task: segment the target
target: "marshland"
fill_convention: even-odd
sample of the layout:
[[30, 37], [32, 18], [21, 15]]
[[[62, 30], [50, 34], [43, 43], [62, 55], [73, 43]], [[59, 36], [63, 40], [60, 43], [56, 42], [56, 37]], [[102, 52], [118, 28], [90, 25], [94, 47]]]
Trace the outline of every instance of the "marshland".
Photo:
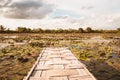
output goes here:
[[99, 80], [119, 80], [120, 78], [120, 36], [119, 31], [115, 30], [115, 31], [110, 33], [106, 32], [105, 33], [101, 32], [102, 33], [84, 32], [71, 32], [67, 33], [63, 31], [64, 32], [58, 32], [56, 31], [55, 33], [47, 32], [32, 33], [24, 32], [8, 33], [2, 32], [0, 35], [0, 47], [1, 45], [0, 52], [0, 79], [3, 80], [14, 80], [14, 79], [18, 80], [22, 80], [27, 74], [30, 70], [34, 64], [38, 56], [41, 52], [43, 48], [48, 47], [68, 47], [72, 52], [78, 59], [78, 60], [82, 62], [95, 77]]

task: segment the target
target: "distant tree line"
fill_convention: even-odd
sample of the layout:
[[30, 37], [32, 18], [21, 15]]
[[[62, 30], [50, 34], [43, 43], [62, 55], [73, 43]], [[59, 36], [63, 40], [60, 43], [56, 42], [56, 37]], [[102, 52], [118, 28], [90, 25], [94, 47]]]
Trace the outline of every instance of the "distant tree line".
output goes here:
[[73, 29], [56, 29], [58, 30], [52, 29], [45, 29], [45, 30], [41, 28], [31, 29], [32, 28], [23, 27], [19, 27], [15, 30], [11, 30], [8, 28], [9, 29], [6, 28], [2, 25], [0, 25], [0, 33], [116, 33], [120, 32], [120, 28], [118, 28], [115, 30], [94, 30], [90, 27], [88, 27], [84, 30], [83, 28]]

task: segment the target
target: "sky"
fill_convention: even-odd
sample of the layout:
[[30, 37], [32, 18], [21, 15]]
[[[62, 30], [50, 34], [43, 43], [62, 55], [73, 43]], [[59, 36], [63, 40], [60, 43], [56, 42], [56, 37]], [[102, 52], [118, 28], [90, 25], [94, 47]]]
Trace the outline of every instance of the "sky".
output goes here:
[[60, 29], [58, 28], [67, 29], [71, 29], [69, 28], [76, 29], [80, 28], [86, 29], [86, 27], [90, 27], [94, 29], [116, 29], [120, 27], [120, 0], [0, 0], [0, 25], [4, 25], [6, 28], [15, 29], [20, 26], [25, 27], [33, 28], [52, 29]]

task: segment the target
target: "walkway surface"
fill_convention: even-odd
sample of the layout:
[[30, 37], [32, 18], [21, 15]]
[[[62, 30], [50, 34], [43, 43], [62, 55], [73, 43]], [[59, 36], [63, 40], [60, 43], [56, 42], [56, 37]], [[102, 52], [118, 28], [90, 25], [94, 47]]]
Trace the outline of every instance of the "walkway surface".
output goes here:
[[40, 55], [37, 60], [35, 64], [31, 70], [28, 74], [27, 77], [24, 78], [24, 80], [96, 80], [93, 75], [89, 72], [83, 64], [79, 61], [77, 59], [71, 52], [68, 48], [45, 48]]

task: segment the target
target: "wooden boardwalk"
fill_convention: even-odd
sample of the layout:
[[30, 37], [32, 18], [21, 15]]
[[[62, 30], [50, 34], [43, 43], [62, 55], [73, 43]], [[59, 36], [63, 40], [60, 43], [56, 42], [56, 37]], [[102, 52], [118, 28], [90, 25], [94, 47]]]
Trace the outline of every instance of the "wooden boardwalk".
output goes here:
[[77, 59], [71, 52], [68, 48], [45, 48], [39, 56], [36, 62], [29, 73], [28, 74], [23, 80], [96, 80], [94, 76], [89, 72], [83, 64], [79, 61]]

